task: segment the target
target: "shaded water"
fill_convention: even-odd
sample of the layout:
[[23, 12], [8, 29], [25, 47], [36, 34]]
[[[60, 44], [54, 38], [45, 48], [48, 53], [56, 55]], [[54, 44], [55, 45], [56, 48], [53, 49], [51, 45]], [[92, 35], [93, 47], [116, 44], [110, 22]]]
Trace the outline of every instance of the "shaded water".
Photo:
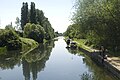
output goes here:
[[[96, 80], [116, 80], [116, 79], [112, 77], [103, 69], [102, 69], [89, 59], [89, 57], [84, 54], [84, 53], [76, 51], [77, 50], [66, 49], [66, 44], [62, 37], [61, 36], [58, 40], [58, 41], [53, 42], [49, 42], [45, 44], [40, 44], [40, 46], [28, 54], [27, 54], [23, 56], [19, 54], [20, 53], [15, 51], [6, 53], [6, 55], [1, 55], [0, 58], [0, 80], [81, 80], [81, 75], [83, 75], [85, 73], [92, 74], [95, 79]], [[10, 55], [7, 55], [8, 54]]]

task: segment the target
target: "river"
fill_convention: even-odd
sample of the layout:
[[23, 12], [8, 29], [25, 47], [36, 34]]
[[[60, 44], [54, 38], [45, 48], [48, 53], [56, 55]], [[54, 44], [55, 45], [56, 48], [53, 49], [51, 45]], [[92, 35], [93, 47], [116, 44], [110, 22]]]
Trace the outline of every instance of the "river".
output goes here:
[[56, 41], [52, 41], [44, 44], [40, 44], [40, 46], [34, 50], [24, 56], [23, 57], [19, 51], [12, 51], [5, 54], [7, 55], [4, 55], [0, 56], [0, 80], [82, 80], [82, 76], [83, 77], [86, 75], [91, 78], [91, 76], [96, 80], [117, 80], [109, 74], [106, 70], [98, 65], [97, 65], [86, 55], [82, 52], [76, 50], [66, 49], [66, 44], [62, 37], [58, 37], [58, 38]]

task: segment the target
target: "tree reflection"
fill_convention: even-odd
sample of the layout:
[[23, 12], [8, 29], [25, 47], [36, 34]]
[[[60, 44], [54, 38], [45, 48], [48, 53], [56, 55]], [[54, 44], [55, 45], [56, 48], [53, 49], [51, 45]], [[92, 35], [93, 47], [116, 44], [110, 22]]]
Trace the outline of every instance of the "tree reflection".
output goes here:
[[20, 59], [21, 57], [19, 52], [21, 51], [11, 51], [7, 52], [5, 54], [1, 55], [0, 56], [0, 68], [4, 70], [5, 69], [13, 69], [15, 65], [16, 65], [20, 66], [21, 64]]
[[[32, 74], [32, 76], [33, 80], [36, 80], [37, 78], [37, 76], [38, 72], [42, 71], [45, 67], [45, 64], [47, 60], [48, 60], [53, 47], [54, 47], [54, 41], [52, 41], [42, 44], [40, 44], [40, 46], [34, 50], [24, 56], [20, 52], [22, 51], [11, 51], [7, 52], [4, 54], [0, 55], [0, 67], [2, 70], [9, 69], [13, 69], [16, 65], [20, 66], [22, 63], [23, 73], [23, 74], [25, 78], [25, 80], [30, 80], [30, 74]], [[22, 62], [21, 60], [22, 58]]]
[[32, 51], [28, 54], [22, 59], [22, 62], [23, 66], [22, 64], [23, 68], [23, 74], [25, 78], [25, 80], [30, 80], [30, 73], [32, 73], [32, 76], [33, 80], [36, 80], [37, 78], [37, 73], [41, 71], [45, 68], [45, 64], [47, 60], [48, 60], [53, 47], [54, 47], [54, 42], [52, 41], [53, 42], [48, 42], [44, 44], [40, 44], [40, 46], [34, 50]]
[[78, 50], [77, 49], [69, 48], [65, 48], [67, 49], [69, 53], [74, 54], [74, 55], [78, 53]]
[[[83, 61], [85, 65], [86, 63], [87, 68], [88, 66], [89, 72], [92, 72], [92, 76], [94, 79], [92, 80], [104, 80], [102, 79], [107, 80], [113, 80], [115, 78], [111, 78], [113, 77], [109, 75], [111, 74], [107, 74], [105, 69], [101, 67], [103, 67], [104, 66], [97, 64], [91, 60], [89, 56], [85, 55], [82, 56], [84, 56]], [[88, 78], [88, 80], [89, 80], [89, 79]]]

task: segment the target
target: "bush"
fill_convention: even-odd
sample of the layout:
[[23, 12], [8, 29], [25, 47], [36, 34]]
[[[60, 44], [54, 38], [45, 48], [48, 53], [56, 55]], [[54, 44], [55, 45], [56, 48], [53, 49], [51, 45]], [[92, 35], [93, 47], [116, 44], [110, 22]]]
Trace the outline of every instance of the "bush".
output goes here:
[[44, 28], [43, 30], [43, 26], [42, 28], [41, 26], [37, 24], [38, 25], [27, 23], [24, 28], [24, 37], [30, 38], [35, 40], [36, 41], [40, 43], [43, 42], [44, 37], [45, 33]]
[[9, 41], [7, 45], [7, 50], [15, 50], [22, 49], [22, 42], [19, 40], [11, 40], [13, 41]]
[[0, 30], [0, 47], [2, 47], [6, 46], [8, 50], [12, 50], [21, 49], [22, 48], [22, 44], [20, 39], [19, 38], [19, 37], [14, 31], [10, 30]]

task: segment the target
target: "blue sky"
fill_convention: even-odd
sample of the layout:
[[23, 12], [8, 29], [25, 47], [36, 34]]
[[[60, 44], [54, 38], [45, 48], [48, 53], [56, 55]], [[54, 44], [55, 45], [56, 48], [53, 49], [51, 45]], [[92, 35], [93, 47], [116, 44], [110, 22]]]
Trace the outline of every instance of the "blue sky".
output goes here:
[[30, 3], [33, 2], [35, 2], [36, 8], [41, 9], [39, 10], [44, 10], [42, 11], [46, 14], [45, 15], [49, 20], [52, 26], [55, 30], [55, 31], [64, 32], [67, 28], [69, 24], [70, 26], [70, 20], [71, 14], [73, 10], [73, 8], [72, 8], [74, 4], [75, 0], [0, 0], [0, 26], [1, 26], [0, 28], [4, 28], [4, 26], [11, 23], [12, 21], [13, 25], [14, 25], [16, 17], [18, 16], [20, 19], [21, 13], [22, 2], [28, 2], [29, 7], [30, 7]]

